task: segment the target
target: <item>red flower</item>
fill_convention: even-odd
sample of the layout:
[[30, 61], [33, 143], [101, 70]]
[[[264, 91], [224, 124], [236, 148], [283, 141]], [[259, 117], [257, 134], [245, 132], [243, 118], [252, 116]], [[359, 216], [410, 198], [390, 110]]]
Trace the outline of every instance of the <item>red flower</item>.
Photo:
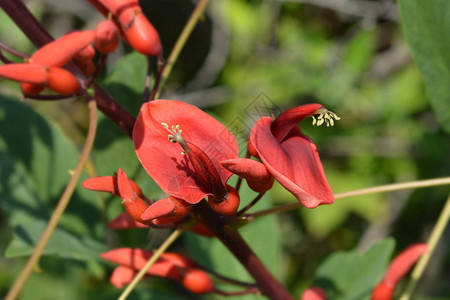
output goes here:
[[302, 133], [297, 123], [309, 116], [316, 114], [320, 114], [317, 121], [315, 118], [313, 124], [321, 125], [325, 122], [327, 126], [335, 124], [333, 118], [339, 119], [335, 114], [327, 110], [321, 104], [309, 104], [290, 109], [282, 114], [275, 120], [269, 117], [260, 118], [255, 125], [251, 132], [249, 146], [249, 150], [252, 155], [259, 157], [273, 177], [285, 188], [289, 191], [307, 208], [313, 208], [323, 204], [330, 204], [334, 202], [334, 197], [325, 175], [318, 155], [316, 146], [310, 138]]
[[137, 155], [143, 167], [165, 193], [171, 196], [182, 199], [191, 204], [196, 204], [206, 196], [210, 196], [222, 203], [229, 198], [238, 196], [226, 183], [232, 173], [221, 166], [220, 161], [238, 158], [238, 146], [235, 138], [228, 129], [219, 122], [201, 110], [191, 105], [182, 102], [171, 100], [156, 100], [143, 105], [134, 127], [133, 138]]
[[395, 288], [398, 282], [405, 276], [420, 257], [428, 251], [428, 247], [426, 243], [420, 243], [412, 245], [398, 255], [391, 263], [384, 277], [380, 283], [376, 286], [372, 294], [372, 300], [388, 300], [392, 299], [394, 294]]

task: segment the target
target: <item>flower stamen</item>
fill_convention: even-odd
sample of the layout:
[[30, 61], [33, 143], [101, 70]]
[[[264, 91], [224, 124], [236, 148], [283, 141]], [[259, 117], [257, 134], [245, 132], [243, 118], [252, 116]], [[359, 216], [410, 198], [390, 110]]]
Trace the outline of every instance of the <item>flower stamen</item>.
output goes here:
[[327, 127], [332, 126], [334, 126], [334, 121], [336, 120], [340, 120], [340, 116], [339, 118], [334, 112], [330, 111], [325, 108], [321, 108], [314, 113], [319, 115], [317, 119], [313, 116], [312, 115], [313, 120], [312, 124], [315, 125], [319, 126], [325, 123]]

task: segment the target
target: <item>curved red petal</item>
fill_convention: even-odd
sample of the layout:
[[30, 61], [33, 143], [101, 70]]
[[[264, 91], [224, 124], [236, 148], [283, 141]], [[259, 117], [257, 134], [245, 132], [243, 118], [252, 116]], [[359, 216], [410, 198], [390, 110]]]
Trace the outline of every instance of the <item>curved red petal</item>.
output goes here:
[[30, 57], [29, 62], [49, 67], [61, 67], [70, 61], [77, 53], [81, 51], [95, 39], [95, 31], [91, 30], [86, 31], [74, 31], [67, 34], [54, 41], [51, 42], [40, 48]]
[[137, 271], [130, 267], [124, 266], [119, 266], [114, 269], [114, 270], [111, 276], [110, 281], [113, 285], [120, 289], [124, 287], [126, 285], [130, 283], [138, 272], [139, 271]]
[[269, 171], [281, 185], [289, 191], [307, 208], [313, 208], [323, 204], [330, 204], [334, 202], [334, 197], [325, 175], [317, 152], [317, 148], [310, 138], [302, 134], [299, 127], [294, 127], [281, 144], [272, 134], [271, 129], [272, 119], [267, 116], [258, 120], [253, 129], [250, 138], [261, 160]]
[[428, 247], [426, 243], [418, 243], [410, 246], [399, 254], [391, 263], [389, 267], [383, 280], [384, 281], [394, 286], [396, 285], [398, 281], [404, 277], [421, 256], [428, 251]]
[[168, 194], [182, 199], [191, 204], [197, 203], [211, 193], [198, 179], [187, 155], [181, 155], [182, 147], [177, 144], [170, 143], [168, 139], [169, 132], [160, 124], [167, 123], [170, 129], [173, 125], [180, 125], [184, 139], [202, 149], [209, 157], [217, 170], [224, 185], [232, 173], [221, 166], [220, 161], [237, 158], [239, 154], [237, 143], [235, 138], [224, 125], [194, 106], [174, 100], [156, 100], [143, 105], [136, 121], [133, 133], [133, 139], [137, 155], [144, 168], [160, 187], [164, 191]]
[[145, 221], [150, 220], [161, 217], [167, 216], [172, 214], [176, 208], [176, 207], [173, 201], [169, 198], [166, 198], [159, 200], [150, 205], [141, 216], [141, 218]]
[[281, 142], [297, 124], [307, 117], [312, 115], [319, 109], [323, 107], [321, 104], [313, 103], [294, 107], [284, 112], [272, 123], [271, 128], [272, 133], [277, 140]]

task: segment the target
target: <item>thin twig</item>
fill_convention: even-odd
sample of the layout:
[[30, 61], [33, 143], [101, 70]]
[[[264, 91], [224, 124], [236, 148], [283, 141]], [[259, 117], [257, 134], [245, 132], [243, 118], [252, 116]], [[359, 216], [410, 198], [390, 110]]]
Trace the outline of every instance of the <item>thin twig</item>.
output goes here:
[[89, 127], [87, 137], [77, 165], [59, 201], [57, 206], [48, 223], [41, 237], [32, 254], [29, 258], [26, 265], [21, 272], [4, 300], [13, 300], [18, 297], [31, 273], [38, 262], [46, 246], [58, 224], [60, 219], [64, 212], [69, 202], [77, 184], [83, 170], [92, 148], [95, 137], [97, 126], [97, 105], [93, 98], [88, 101], [90, 117]]
[[[340, 193], [335, 194], [335, 199], [347, 198], [364, 195], [372, 194], [395, 191], [400, 190], [431, 187], [434, 186], [446, 185], [450, 184], [450, 177], [443, 177], [445, 178], [440, 178], [407, 182], [403, 183], [390, 184], [368, 188], [360, 189], [352, 191]], [[249, 222], [255, 219], [269, 214], [278, 213], [290, 210], [295, 209], [302, 206], [300, 202], [284, 205], [283, 205], [253, 213], [245, 215]]]

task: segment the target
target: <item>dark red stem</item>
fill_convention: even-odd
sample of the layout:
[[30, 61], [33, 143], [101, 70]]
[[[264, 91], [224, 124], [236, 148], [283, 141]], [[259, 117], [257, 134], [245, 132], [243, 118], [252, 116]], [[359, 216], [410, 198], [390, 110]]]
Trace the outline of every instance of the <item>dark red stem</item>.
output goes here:
[[203, 200], [192, 207], [197, 218], [212, 232], [217, 236], [221, 241], [233, 254], [242, 264], [255, 280], [260, 291], [272, 300], [292, 300], [294, 299], [275, 277], [272, 275], [261, 261], [242, 238], [237, 230], [226, 227], [227, 222], [219, 215], [211, 209], [205, 200]]
[[[50, 35], [35, 17], [29, 11], [22, 1], [18, 0], [0, 0], [0, 6], [5, 12], [9, 16], [31, 41], [38, 48], [54, 40]], [[105, 115], [118, 125], [123, 131], [131, 137], [135, 119], [110, 96], [102, 89], [94, 83], [95, 99], [97, 103], [98, 109], [102, 111]], [[87, 83], [89, 79], [75, 63], [71, 62], [65, 67], [78, 77], [81, 82]]]

